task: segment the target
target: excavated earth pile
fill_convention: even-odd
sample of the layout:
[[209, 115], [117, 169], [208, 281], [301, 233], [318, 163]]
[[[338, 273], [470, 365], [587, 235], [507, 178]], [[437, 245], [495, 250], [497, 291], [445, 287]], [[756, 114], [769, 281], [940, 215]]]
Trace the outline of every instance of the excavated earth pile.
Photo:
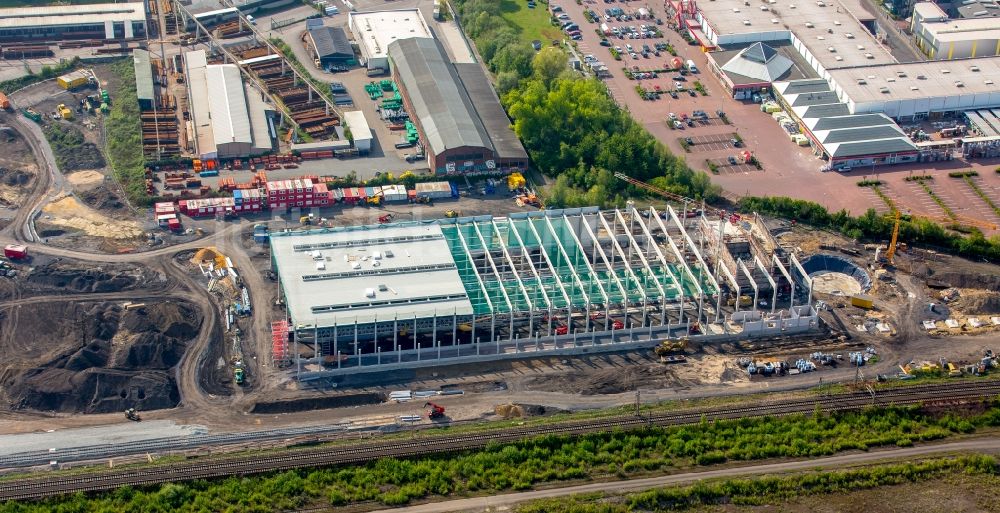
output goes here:
[[140, 289], [155, 290], [165, 287], [166, 280], [157, 273], [144, 267], [126, 264], [103, 264], [90, 266], [61, 262], [56, 262], [35, 267], [31, 271], [24, 279], [22, 285], [25, 291], [29, 293], [34, 292], [50, 294], [57, 293], [104, 293], [128, 291]]
[[197, 336], [202, 322], [201, 315], [193, 305], [183, 302], [167, 300], [127, 309], [119, 302], [43, 302], [22, 307], [16, 306], [0, 309], [0, 363], [0, 399], [9, 409], [24, 409], [70, 413], [104, 413], [118, 411], [131, 407], [146, 410], [175, 407], [179, 400], [174, 368], [180, 361], [187, 344]]

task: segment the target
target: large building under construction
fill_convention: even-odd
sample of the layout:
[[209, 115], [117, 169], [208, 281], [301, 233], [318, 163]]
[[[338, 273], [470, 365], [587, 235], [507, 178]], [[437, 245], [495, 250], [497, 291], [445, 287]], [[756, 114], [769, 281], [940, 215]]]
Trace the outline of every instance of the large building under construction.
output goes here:
[[287, 309], [287, 320], [274, 323], [275, 363], [294, 365], [303, 379], [331, 374], [518, 357], [531, 353], [570, 354], [624, 349], [626, 344], [649, 345], [668, 338], [756, 336], [814, 328], [817, 320], [811, 305], [811, 281], [793, 255], [781, 251], [760, 222], [709, 218], [690, 211], [602, 210], [595, 207], [428, 221], [276, 233], [271, 235], [272, 261]]

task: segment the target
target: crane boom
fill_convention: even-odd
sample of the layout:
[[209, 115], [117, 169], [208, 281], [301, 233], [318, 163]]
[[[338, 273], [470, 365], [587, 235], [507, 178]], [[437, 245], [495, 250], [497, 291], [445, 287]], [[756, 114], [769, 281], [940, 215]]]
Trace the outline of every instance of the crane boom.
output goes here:
[[[701, 202], [697, 200], [667, 191], [650, 184], [628, 176], [618, 171], [614, 176], [619, 179], [631, 184], [659, 195], [670, 200], [682, 203], [691, 203], [696, 204]], [[705, 213], [716, 215], [722, 217], [726, 216], [726, 211], [707, 206], [703, 206]]]

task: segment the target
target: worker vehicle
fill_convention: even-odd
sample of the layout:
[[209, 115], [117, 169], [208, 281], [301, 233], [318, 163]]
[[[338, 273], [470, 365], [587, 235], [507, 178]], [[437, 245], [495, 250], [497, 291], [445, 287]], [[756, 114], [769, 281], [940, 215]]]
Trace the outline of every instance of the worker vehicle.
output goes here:
[[556, 327], [554, 331], [556, 336], [557, 335], [564, 335], [568, 334], [568, 326], [564, 325], [561, 325]]
[[312, 224], [315, 220], [315, 215], [311, 213], [310, 214], [301, 216], [300, 219], [300, 223], [301, 225], [305, 225], [307, 226]]
[[429, 407], [427, 414], [428, 419], [433, 420], [443, 418], [445, 415], [445, 408], [432, 402], [426, 402], [424, 407]]
[[243, 385], [245, 380], [245, 376], [244, 369], [238, 366], [234, 370], [234, 380], [237, 385]]
[[27, 258], [28, 254], [27, 246], [23, 245], [14, 244], [10, 244], [4, 247], [3, 256], [9, 259], [14, 260], [18, 260]]
[[445, 212], [445, 216], [448, 218], [455, 218], [459, 217], [460, 213], [458, 211], [454, 210], [449, 210]]
[[126, 418], [131, 421], [140, 422], [141, 418], [137, 411], [133, 408], [127, 408], [124, 413]]
[[388, 213], [383, 215], [378, 218], [378, 222], [381, 224], [385, 224], [390, 222], [395, 218], [394, 214], [390, 213]]
[[619, 330], [624, 329], [624, 325], [623, 321], [619, 320], [613, 320], [612, 323], [612, 329], [615, 330]]

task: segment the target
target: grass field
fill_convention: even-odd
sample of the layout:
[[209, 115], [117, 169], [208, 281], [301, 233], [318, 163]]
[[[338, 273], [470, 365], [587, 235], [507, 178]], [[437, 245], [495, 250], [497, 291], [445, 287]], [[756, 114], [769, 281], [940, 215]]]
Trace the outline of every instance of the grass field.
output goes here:
[[529, 43], [534, 40], [541, 40], [543, 44], [562, 37], [560, 30], [551, 24], [547, 9], [547, 3], [539, 1], [535, 9], [529, 9], [525, 0], [501, 0], [501, 6], [502, 16], [514, 26], [522, 40]]

